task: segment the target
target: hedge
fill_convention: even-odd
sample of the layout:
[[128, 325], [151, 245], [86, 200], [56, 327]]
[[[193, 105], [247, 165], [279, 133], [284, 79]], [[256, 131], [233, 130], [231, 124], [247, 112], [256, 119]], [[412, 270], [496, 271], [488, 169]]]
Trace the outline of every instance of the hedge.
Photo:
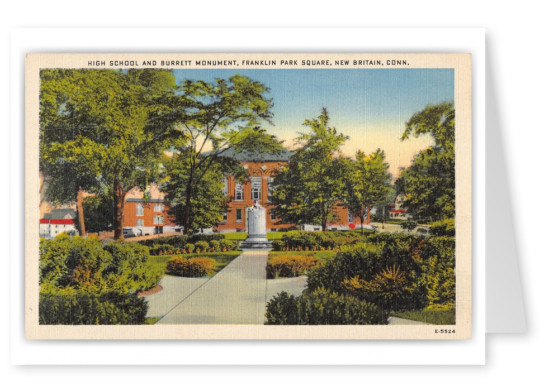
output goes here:
[[144, 298], [139, 298], [133, 294], [125, 294], [113, 291], [99, 293], [78, 292], [68, 293], [41, 293], [39, 304], [39, 324], [48, 325], [133, 325], [144, 324], [148, 307]]
[[350, 296], [342, 295], [323, 288], [319, 288], [313, 291], [306, 291], [298, 298], [285, 292], [280, 293], [268, 302], [266, 316], [267, 324], [272, 325], [354, 325], [387, 324], [389, 313], [380, 309], [375, 305]]
[[276, 256], [268, 259], [266, 270], [267, 270], [267, 278], [271, 279], [281, 277], [295, 277], [305, 273], [306, 272], [316, 265], [316, 258], [312, 256], [298, 255], [282, 255], [280, 256]]
[[167, 264], [167, 273], [170, 274], [183, 277], [202, 277], [206, 276], [210, 273], [214, 272], [216, 265], [215, 259], [205, 257], [189, 258], [185, 259], [181, 257], [173, 257]]

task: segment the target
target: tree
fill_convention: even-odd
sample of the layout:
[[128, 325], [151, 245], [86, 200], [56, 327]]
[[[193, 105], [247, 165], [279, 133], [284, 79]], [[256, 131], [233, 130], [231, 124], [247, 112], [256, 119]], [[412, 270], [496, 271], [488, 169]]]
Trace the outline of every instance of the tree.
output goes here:
[[455, 110], [452, 103], [445, 103], [438, 105], [430, 105], [423, 110], [413, 115], [406, 124], [406, 128], [400, 139], [405, 140], [412, 135], [417, 137], [422, 134], [431, 134], [436, 144], [420, 152], [414, 159], [411, 166], [401, 171], [399, 184], [405, 194], [404, 206], [408, 209], [408, 213], [416, 220], [423, 221], [434, 221], [454, 217], [455, 213]]
[[317, 118], [305, 121], [303, 125], [309, 127], [309, 132], [301, 133], [297, 140], [301, 145], [291, 159], [289, 166], [284, 168], [281, 173], [274, 178], [274, 190], [272, 194], [272, 201], [276, 206], [276, 212], [282, 221], [298, 224], [320, 224], [324, 232], [328, 223], [334, 219], [334, 211], [342, 196], [344, 188], [343, 176], [346, 168], [346, 160], [339, 155], [341, 145], [349, 138], [338, 132], [335, 128], [328, 125], [329, 117], [327, 109], [323, 108], [321, 113]]
[[345, 177], [345, 181], [344, 204], [354, 215], [360, 218], [362, 234], [365, 217], [369, 214], [372, 207], [377, 206], [384, 205], [388, 199], [392, 189], [390, 184], [392, 177], [388, 170], [390, 165], [385, 162], [385, 152], [378, 148], [376, 151], [366, 156], [364, 152], [360, 151], [356, 152], [356, 160], [349, 163], [348, 173]]
[[270, 122], [272, 101], [266, 97], [269, 89], [260, 83], [236, 74], [227, 80], [218, 79], [213, 83], [186, 80], [179, 86], [176, 92], [165, 95], [159, 102], [163, 108], [155, 113], [155, 123], [163, 127], [166, 132], [176, 132], [178, 136], [175, 141], [177, 148], [185, 147], [186, 165], [182, 163], [181, 168], [185, 167], [187, 171], [185, 175], [180, 175], [177, 180], [186, 182], [178, 184], [174, 188], [166, 187], [171, 199], [180, 199], [182, 206], [178, 214], [186, 233], [196, 224], [198, 215], [192, 208], [202, 208], [193, 197], [198, 195], [204, 183], [205, 176], [216, 177], [212, 172], [220, 161], [221, 154], [229, 148], [233, 148], [238, 152], [246, 150], [275, 152], [282, 149], [281, 143], [272, 135], [267, 134], [260, 126], [262, 122]]
[[104, 231], [110, 231], [113, 226], [113, 218], [114, 214], [113, 207], [113, 197], [111, 189], [106, 189], [95, 194], [84, 198], [82, 203], [84, 214], [86, 217], [86, 226], [88, 232], [94, 232], [98, 233]]
[[[196, 176], [195, 185], [191, 190], [191, 194], [187, 194], [190, 173], [192, 172], [189, 155], [194, 153], [189, 147], [182, 147], [163, 162], [165, 178], [159, 188], [168, 195], [164, 198], [170, 207], [169, 212], [174, 218], [177, 223], [182, 225], [186, 223], [186, 218], [190, 229], [194, 230], [212, 227], [221, 221], [229, 200], [227, 196], [223, 191], [224, 183], [223, 183], [225, 175], [231, 175], [238, 180], [245, 180], [246, 172], [239, 163], [231, 159], [217, 158], [207, 169], [204, 164], [194, 171]], [[191, 202], [191, 215], [186, 214], [186, 200]]]
[[50, 69], [41, 72], [40, 121], [40, 133], [41, 168], [56, 186], [52, 187], [52, 192], [61, 195], [65, 187], [68, 193], [82, 190], [95, 191], [103, 186], [111, 186], [113, 190], [113, 222], [115, 239], [122, 239], [122, 225], [125, 193], [137, 186], [144, 187], [148, 180], [155, 180], [159, 173], [158, 160], [172, 135], [163, 128], [152, 122], [151, 115], [161, 109], [156, 103], [158, 97], [172, 90], [175, 85], [171, 71], [149, 69], [137, 70], [68, 70]]

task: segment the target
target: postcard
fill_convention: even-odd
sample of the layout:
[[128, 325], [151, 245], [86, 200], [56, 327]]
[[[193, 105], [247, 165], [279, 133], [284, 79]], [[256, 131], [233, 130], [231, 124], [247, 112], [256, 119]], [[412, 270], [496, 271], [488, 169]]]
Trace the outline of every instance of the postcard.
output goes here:
[[458, 53], [177, 53], [91, 54], [28, 54], [26, 61], [25, 325], [27, 339], [405, 339], [466, 340], [472, 336], [472, 235], [471, 54]]

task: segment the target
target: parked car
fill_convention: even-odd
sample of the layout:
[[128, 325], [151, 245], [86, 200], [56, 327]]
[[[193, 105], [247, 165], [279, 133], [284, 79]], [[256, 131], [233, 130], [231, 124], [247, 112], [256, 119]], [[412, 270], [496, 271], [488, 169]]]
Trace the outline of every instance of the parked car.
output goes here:
[[131, 228], [123, 228], [123, 237], [127, 238], [129, 237], [133, 237], [142, 236], [142, 232], [141, 229]]

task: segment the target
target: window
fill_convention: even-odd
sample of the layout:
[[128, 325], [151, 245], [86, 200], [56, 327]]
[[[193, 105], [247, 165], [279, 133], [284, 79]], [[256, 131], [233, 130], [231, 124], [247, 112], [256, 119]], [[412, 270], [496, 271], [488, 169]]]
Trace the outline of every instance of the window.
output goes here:
[[155, 217], [154, 215], [154, 224], [164, 224], [164, 216], [160, 215], [156, 215]]
[[226, 197], [228, 194], [228, 178], [226, 178], [228, 177], [224, 178], [223, 182], [224, 186], [223, 189], [223, 193]]
[[275, 220], [277, 219], [276, 211], [275, 208], [270, 210], [270, 220], [274, 221]]
[[254, 177], [252, 178], [251, 179], [251, 199], [257, 201], [261, 199], [261, 178], [259, 177]]
[[274, 179], [273, 177], [269, 177], [268, 180], [268, 185], [267, 198], [268, 202], [272, 202], [272, 197], [273, 183]]
[[136, 216], [143, 216], [144, 212], [144, 208], [142, 203], [137, 203], [136, 206]]
[[236, 209], [236, 220], [237, 222], [241, 222], [242, 220], [242, 214], [243, 210], [241, 209]]
[[349, 209], [348, 212], [348, 223], [353, 223], [354, 221], [354, 217], [351, 211]]
[[223, 220], [221, 221], [226, 222], [227, 220], [227, 211], [224, 211], [223, 214]]
[[144, 225], [144, 220], [142, 219], [137, 219], [136, 222], [136, 226], [141, 227], [145, 226]]
[[238, 183], [236, 183], [235, 188], [235, 200], [238, 201], [243, 201], [243, 188], [242, 184]]
[[164, 205], [161, 203], [159, 203], [154, 205], [154, 211], [157, 212], [163, 212], [164, 210]]

